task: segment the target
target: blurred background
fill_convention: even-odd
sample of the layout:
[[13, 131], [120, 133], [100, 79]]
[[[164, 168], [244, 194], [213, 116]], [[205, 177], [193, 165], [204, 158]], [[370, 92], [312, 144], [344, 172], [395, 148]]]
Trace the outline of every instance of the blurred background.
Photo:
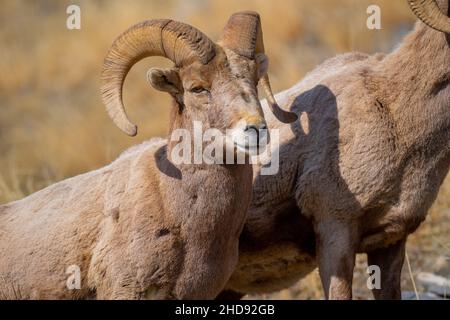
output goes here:
[[[3, 0], [0, 9], [0, 204], [16, 200], [59, 180], [100, 167], [110, 162], [128, 147], [154, 136], [163, 136], [167, 133], [170, 102], [168, 95], [151, 89], [145, 79], [146, 70], [152, 66], [169, 66], [170, 62], [160, 58], [150, 58], [137, 64], [130, 73], [124, 86], [124, 98], [130, 118], [139, 125], [139, 135], [133, 139], [123, 135], [108, 118], [100, 99], [99, 88], [99, 76], [104, 56], [115, 37], [132, 25], [143, 20], [155, 18], [170, 18], [186, 22], [200, 29], [212, 39], [217, 39], [230, 14], [240, 10], [255, 10], [261, 14], [265, 39], [266, 52], [270, 58], [270, 72], [272, 84], [276, 92], [289, 88], [321, 62], [340, 53], [351, 51], [373, 52], [390, 52], [412, 28], [415, 19], [405, 0], [191, 0], [187, 1], [147, 0], [80, 0], [76, 1], [50, 0]], [[411, 273], [405, 264], [403, 275], [403, 289], [414, 290], [412, 281], [420, 271], [434, 272], [446, 277], [450, 277], [450, 221], [450, 179], [447, 178], [427, 220], [409, 240], [407, 250], [411, 266]], [[290, 289], [269, 295], [255, 296], [251, 298], [300, 299], [323, 299], [318, 273], [316, 271]], [[371, 298], [366, 286], [365, 257], [359, 256], [356, 270], [354, 294], [357, 299]], [[71, 3], [81, 6], [81, 30], [67, 30], [66, 25], [66, 9]], [[382, 30], [367, 30], [367, 7], [373, 3], [381, 7]]]

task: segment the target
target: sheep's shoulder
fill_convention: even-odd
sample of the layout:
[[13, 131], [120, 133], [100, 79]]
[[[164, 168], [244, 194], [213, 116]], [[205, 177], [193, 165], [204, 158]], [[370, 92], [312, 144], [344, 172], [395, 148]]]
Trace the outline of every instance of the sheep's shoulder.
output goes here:
[[147, 141], [132, 147], [124, 152], [111, 164], [109, 169], [111, 173], [107, 182], [105, 197], [105, 211], [114, 214], [120, 210], [129, 210], [138, 203], [142, 205], [147, 202], [149, 203], [160, 202], [159, 195], [161, 171], [159, 168], [159, 159], [165, 152], [167, 145], [166, 140], [157, 138]]

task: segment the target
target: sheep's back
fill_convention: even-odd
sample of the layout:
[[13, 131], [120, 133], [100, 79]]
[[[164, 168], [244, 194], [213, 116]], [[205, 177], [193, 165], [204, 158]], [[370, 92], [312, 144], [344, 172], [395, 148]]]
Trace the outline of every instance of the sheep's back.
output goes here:
[[[133, 147], [126, 151], [112, 163], [100, 169], [61, 181], [18, 201], [0, 206], [0, 277], [0, 294], [13, 298], [18, 290], [26, 298], [42, 299], [49, 298], [72, 298], [88, 294], [89, 287], [84, 286], [82, 290], [69, 291], [66, 287], [66, 281], [70, 274], [65, 274], [73, 266], [80, 267], [82, 279], [86, 280], [93, 251], [102, 232], [104, 221], [109, 218], [107, 210], [116, 199], [112, 198], [111, 190], [132, 178], [137, 159], [152, 161], [152, 155], [165, 141], [156, 139]], [[38, 292], [33, 288], [39, 288]]]

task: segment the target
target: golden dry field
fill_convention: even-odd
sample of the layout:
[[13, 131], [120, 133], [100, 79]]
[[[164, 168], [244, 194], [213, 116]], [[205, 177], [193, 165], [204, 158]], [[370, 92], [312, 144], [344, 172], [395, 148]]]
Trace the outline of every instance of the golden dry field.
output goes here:
[[[290, 87], [321, 62], [340, 53], [351, 51], [374, 52], [390, 52], [412, 27], [415, 19], [406, 2], [402, 0], [186, 0], [173, 1], [159, 0], [79, 0], [74, 2], [81, 7], [81, 30], [67, 30], [66, 25], [66, 9], [73, 1], [57, 0], [3, 0], [0, 8], [0, 204], [16, 200], [59, 180], [103, 166], [112, 160], [126, 148], [154, 136], [166, 134], [170, 103], [168, 95], [152, 90], [145, 80], [146, 69], [155, 65], [170, 65], [168, 61], [158, 58], [151, 58], [139, 63], [130, 73], [125, 84], [125, 100], [130, 118], [139, 125], [139, 135], [135, 138], [126, 137], [110, 121], [100, 100], [99, 87], [99, 76], [104, 56], [115, 37], [131, 25], [143, 20], [155, 18], [170, 18], [191, 23], [215, 40], [232, 12], [243, 10], [256, 10], [261, 14], [265, 39], [266, 51], [271, 60], [270, 69], [272, 84], [276, 92]], [[447, 178], [427, 220], [409, 240], [407, 248], [413, 278], [421, 271], [434, 272], [450, 278], [450, 179]], [[283, 299], [319, 299], [323, 297], [317, 271], [293, 287], [275, 294], [253, 297]], [[365, 257], [358, 257], [354, 292], [356, 298], [371, 298], [366, 286]], [[367, 8], [371, 4], [378, 4], [382, 11], [382, 30], [368, 30], [366, 26]], [[405, 263], [403, 275], [403, 289], [412, 290], [411, 275]]]

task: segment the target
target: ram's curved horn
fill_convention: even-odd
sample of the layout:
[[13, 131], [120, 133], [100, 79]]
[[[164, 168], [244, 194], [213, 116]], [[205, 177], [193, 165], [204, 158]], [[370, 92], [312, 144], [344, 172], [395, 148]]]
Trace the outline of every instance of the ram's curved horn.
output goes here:
[[191, 62], [196, 59], [205, 65], [215, 56], [215, 45], [208, 37], [190, 25], [170, 20], [148, 20], [133, 26], [117, 38], [112, 45], [105, 59], [103, 67], [101, 93], [103, 102], [106, 106], [109, 115], [114, 122], [122, 131], [131, 136], [135, 136], [138, 128], [128, 119], [123, 105], [122, 94], [122, 89], [125, 78], [131, 67], [141, 59], [151, 56], [163, 56], [171, 60], [178, 66]]
[[[257, 53], [264, 53], [264, 48], [262, 28], [259, 14], [251, 11], [244, 11], [232, 15], [224, 29], [221, 39], [222, 45], [238, 54], [246, 57], [250, 59], [255, 59]], [[296, 114], [291, 112], [286, 111], [280, 108], [275, 99], [271, 88], [268, 74], [266, 74], [260, 79], [262, 87], [265, 92], [269, 106], [274, 114], [281, 122], [290, 123], [297, 120]]]
[[432, 28], [437, 30], [443, 32], [450, 34], [450, 18], [445, 14], [441, 11], [438, 5], [435, 0], [408, 0], [409, 5], [414, 13], [419, 19]]

